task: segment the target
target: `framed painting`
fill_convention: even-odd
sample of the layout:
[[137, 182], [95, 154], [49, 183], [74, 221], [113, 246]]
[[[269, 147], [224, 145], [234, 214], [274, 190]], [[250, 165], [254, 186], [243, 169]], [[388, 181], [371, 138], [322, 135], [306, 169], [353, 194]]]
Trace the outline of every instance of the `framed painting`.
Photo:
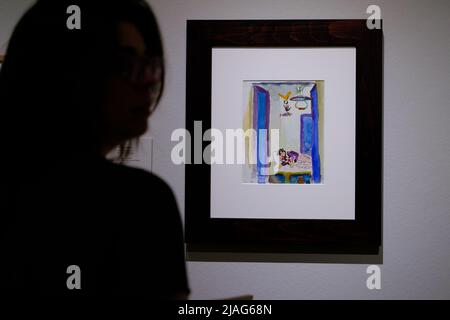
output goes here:
[[193, 137], [200, 122], [203, 135], [202, 150], [210, 150], [202, 164], [186, 164], [185, 227], [188, 250], [230, 250], [237, 251], [350, 252], [377, 253], [381, 243], [382, 189], [382, 29], [368, 29], [365, 20], [247, 20], [189, 20], [187, 24], [187, 64], [186, 127]]

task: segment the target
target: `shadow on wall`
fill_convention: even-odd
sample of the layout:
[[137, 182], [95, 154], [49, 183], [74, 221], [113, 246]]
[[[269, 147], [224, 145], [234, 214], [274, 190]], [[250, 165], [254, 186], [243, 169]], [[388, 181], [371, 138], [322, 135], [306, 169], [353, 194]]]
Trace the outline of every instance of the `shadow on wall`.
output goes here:
[[203, 247], [188, 245], [186, 256], [187, 261], [208, 262], [257, 262], [280, 263], [310, 263], [355, 264], [383, 264], [383, 248], [381, 247], [376, 251], [369, 253], [362, 253], [357, 249], [341, 253], [305, 253], [283, 252], [258, 252], [258, 250], [249, 250], [245, 252], [237, 252], [231, 248], [225, 248], [217, 249], [217, 247], [208, 251], [208, 247], [202, 246]]

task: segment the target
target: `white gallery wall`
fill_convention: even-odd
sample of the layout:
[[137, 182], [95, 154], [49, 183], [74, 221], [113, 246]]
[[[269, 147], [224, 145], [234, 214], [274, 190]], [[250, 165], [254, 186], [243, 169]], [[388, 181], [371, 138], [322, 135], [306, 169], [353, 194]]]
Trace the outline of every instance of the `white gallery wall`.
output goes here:
[[[186, 19], [365, 19], [367, 5], [374, 4], [381, 6], [384, 30], [384, 172], [383, 254], [381, 290], [368, 290], [366, 286], [366, 269], [370, 261], [356, 258], [350, 261], [363, 263], [334, 263], [332, 258], [296, 255], [287, 256], [268, 255], [264, 260], [285, 262], [232, 262], [188, 261], [188, 273], [193, 299], [221, 298], [243, 294], [253, 294], [256, 299], [371, 299], [450, 298], [450, 70], [450, 2], [446, 0], [415, 1], [411, 0], [381, 1], [328, 0], [149, 0], [159, 21], [164, 40], [167, 62], [166, 90], [160, 106], [150, 123], [150, 135], [154, 137], [152, 169], [169, 183], [175, 192], [182, 215], [184, 214], [184, 167], [171, 164], [170, 153], [173, 146], [170, 137], [173, 129], [185, 127]], [[0, 48], [5, 44], [22, 12], [33, 1], [17, 0], [0, 0]], [[329, 263], [316, 263], [321, 260]]]

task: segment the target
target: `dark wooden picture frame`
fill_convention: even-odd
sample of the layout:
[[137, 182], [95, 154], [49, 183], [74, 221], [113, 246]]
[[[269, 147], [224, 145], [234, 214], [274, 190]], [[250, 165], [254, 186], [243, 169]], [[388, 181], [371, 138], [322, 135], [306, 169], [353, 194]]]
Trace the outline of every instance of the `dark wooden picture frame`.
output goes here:
[[[210, 189], [211, 167], [206, 164], [186, 164], [185, 207], [185, 238], [189, 250], [198, 251], [224, 250], [241, 251], [335, 253], [356, 253], [377, 254], [381, 244], [382, 234], [382, 50], [382, 29], [367, 29], [366, 20], [212, 20], [188, 20], [187, 26], [186, 128], [194, 137], [194, 121], [202, 121], [203, 130], [211, 129], [211, 86], [198, 85], [211, 82], [212, 48], [298, 48], [351, 47], [356, 48], [356, 99], [355, 220], [215, 219], [210, 216]], [[203, 142], [203, 149], [208, 145]]]

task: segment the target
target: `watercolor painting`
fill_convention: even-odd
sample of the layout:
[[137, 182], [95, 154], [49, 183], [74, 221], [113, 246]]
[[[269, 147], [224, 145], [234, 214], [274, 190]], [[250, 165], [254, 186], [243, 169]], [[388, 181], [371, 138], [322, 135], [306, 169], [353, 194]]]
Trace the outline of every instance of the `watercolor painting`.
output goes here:
[[[323, 101], [324, 80], [298, 80], [296, 81], [243, 81], [244, 105], [244, 131], [255, 132], [246, 139], [245, 146], [246, 163], [243, 167], [243, 183], [274, 184], [318, 184], [323, 183]], [[272, 135], [273, 129], [279, 134]]]

